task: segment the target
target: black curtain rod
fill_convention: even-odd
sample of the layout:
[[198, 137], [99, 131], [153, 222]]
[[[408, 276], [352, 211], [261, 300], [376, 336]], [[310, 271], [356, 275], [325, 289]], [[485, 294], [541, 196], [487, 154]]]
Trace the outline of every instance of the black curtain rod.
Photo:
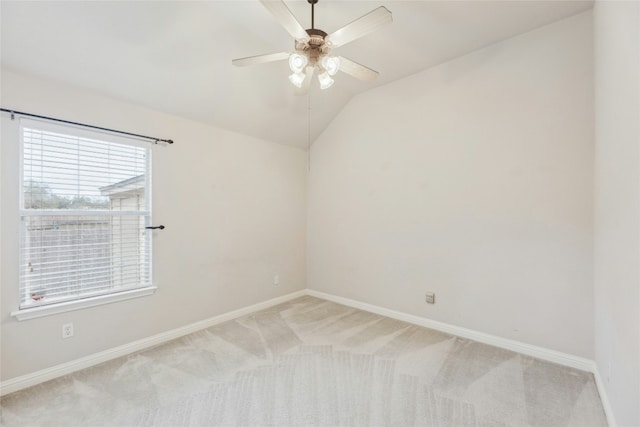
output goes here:
[[68, 124], [114, 133], [126, 135], [135, 137], [143, 139], [151, 140], [155, 143], [164, 142], [164, 143], [173, 144], [174, 140], [157, 138], [118, 130], [101, 127], [65, 120], [44, 116], [28, 113], [2, 108], [0, 108], [0, 111], [10, 113], [13, 121], [15, 114], [19, 115], [36, 118]]

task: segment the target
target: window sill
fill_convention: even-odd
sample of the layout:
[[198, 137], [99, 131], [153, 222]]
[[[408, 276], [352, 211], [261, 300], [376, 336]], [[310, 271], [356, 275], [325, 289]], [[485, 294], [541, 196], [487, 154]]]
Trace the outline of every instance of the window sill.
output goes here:
[[18, 310], [10, 314], [19, 321], [21, 321], [81, 309], [125, 300], [140, 297], [152, 295], [158, 287], [152, 286], [142, 288], [106, 295], [97, 296], [74, 301], [71, 301], [43, 306]]

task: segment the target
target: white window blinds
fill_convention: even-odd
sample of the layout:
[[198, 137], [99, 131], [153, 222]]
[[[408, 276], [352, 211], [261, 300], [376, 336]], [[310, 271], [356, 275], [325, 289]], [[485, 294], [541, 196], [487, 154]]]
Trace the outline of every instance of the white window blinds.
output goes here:
[[145, 229], [151, 222], [150, 183], [151, 152], [148, 145], [135, 140], [105, 133], [89, 131], [75, 127], [21, 119], [22, 160], [21, 199], [20, 305], [21, 309], [131, 290], [151, 285], [151, 232]]

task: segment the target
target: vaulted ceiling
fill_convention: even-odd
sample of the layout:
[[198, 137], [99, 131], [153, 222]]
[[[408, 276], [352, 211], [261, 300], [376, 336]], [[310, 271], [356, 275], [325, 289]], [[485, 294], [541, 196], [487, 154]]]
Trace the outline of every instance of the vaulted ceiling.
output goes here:
[[[105, 95], [287, 145], [305, 147], [318, 136], [351, 98], [361, 92], [402, 78], [482, 47], [591, 8], [592, 1], [376, 1], [320, 0], [315, 11], [315, 27], [330, 33], [382, 4], [393, 13], [393, 23], [354, 42], [336, 49], [337, 53], [379, 71], [380, 77], [373, 83], [362, 82], [340, 72], [333, 87], [322, 92], [315, 81], [308, 96], [297, 96], [287, 77], [290, 73], [286, 61], [241, 68], [230, 65], [233, 58], [293, 50], [292, 39], [257, 0], [144, 2], [132, 1], [27, 2], [3, 0], [0, 4], [2, 66], [14, 71], [72, 84]], [[287, 5], [305, 28], [310, 27], [310, 7], [306, 0], [287, 1]]]

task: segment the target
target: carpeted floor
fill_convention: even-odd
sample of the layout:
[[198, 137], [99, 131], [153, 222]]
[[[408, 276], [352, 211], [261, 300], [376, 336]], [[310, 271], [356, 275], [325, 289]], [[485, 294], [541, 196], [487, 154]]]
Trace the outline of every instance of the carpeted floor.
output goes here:
[[533, 358], [311, 297], [301, 298], [231, 321], [136, 354], [114, 360], [4, 397], [0, 402], [3, 426], [87, 426], [98, 425], [131, 426], [285, 425], [358, 426], [394, 425], [465, 426], [606, 426], [604, 412], [591, 374], [541, 361]]

